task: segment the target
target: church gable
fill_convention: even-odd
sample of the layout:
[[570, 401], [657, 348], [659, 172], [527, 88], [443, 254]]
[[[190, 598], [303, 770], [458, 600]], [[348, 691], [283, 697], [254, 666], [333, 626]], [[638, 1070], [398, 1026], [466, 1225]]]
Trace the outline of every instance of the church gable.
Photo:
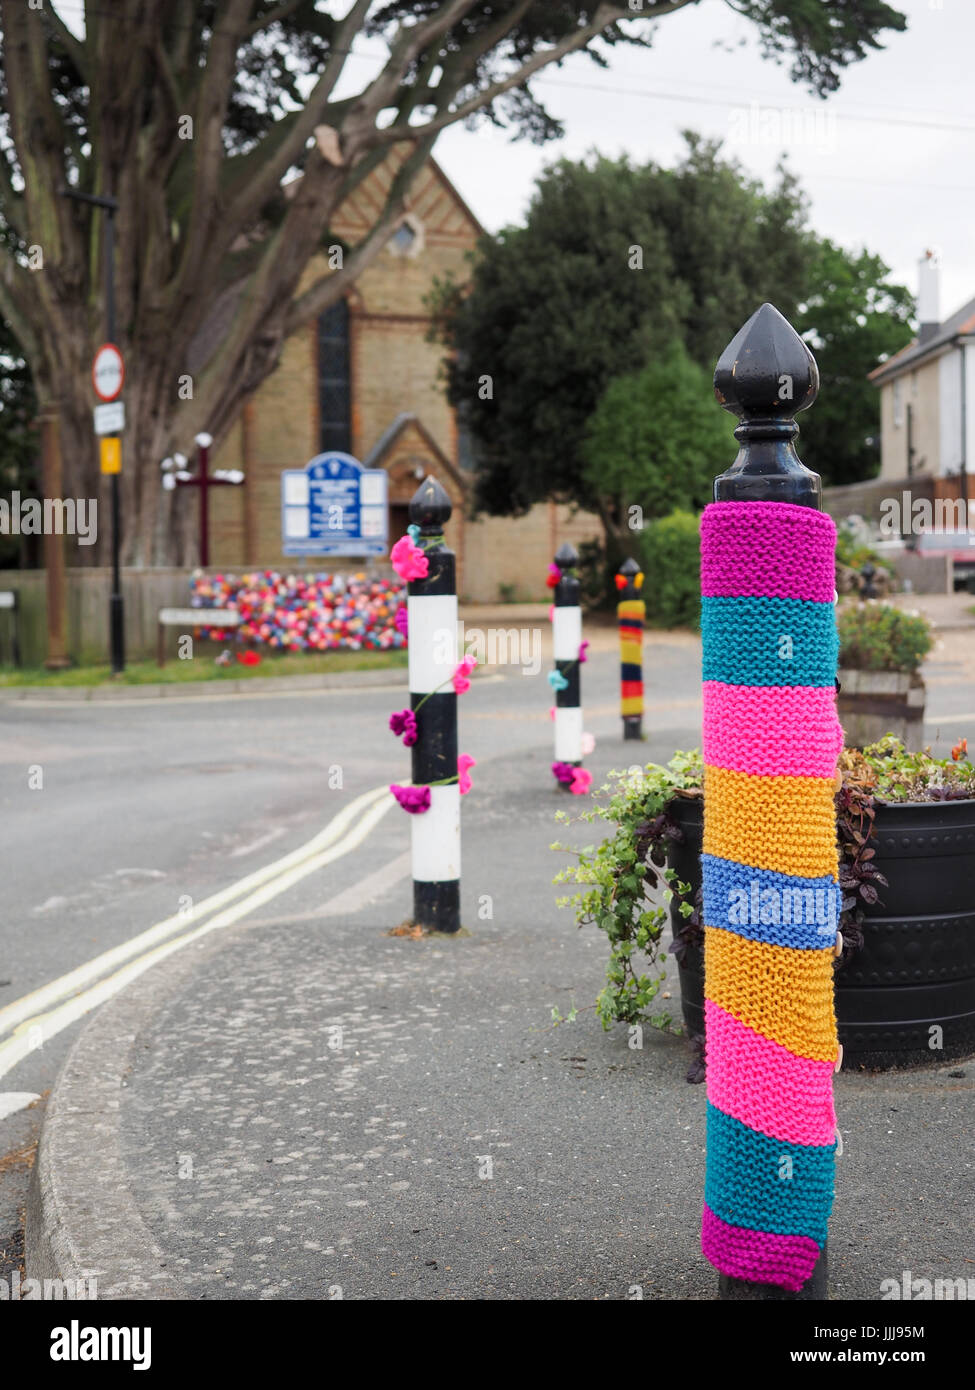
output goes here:
[[[417, 174], [405, 199], [405, 210], [421, 223], [429, 242], [439, 241], [473, 246], [484, 230], [465, 202], [432, 157]], [[355, 243], [365, 236], [381, 214], [394, 176], [407, 156], [404, 150], [394, 149], [387, 160], [371, 172], [340, 206], [332, 220], [331, 229], [338, 236]]]

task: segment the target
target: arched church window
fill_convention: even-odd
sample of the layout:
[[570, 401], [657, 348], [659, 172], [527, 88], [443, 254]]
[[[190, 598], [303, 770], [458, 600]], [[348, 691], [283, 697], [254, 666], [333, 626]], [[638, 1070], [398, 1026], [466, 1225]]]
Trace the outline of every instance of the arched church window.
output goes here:
[[350, 361], [349, 346], [349, 315], [347, 301], [343, 298], [324, 311], [318, 318], [318, 390], [320, 433], [319, 448], [322, 453], [332, 449], [349, 453], [351, 441]]

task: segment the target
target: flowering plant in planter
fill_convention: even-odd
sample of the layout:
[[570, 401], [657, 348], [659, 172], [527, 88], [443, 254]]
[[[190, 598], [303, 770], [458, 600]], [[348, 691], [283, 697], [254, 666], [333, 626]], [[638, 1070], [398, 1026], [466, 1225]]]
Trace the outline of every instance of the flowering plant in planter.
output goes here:
[[[578, 850], [558, 842], [552, 848], [576, 855], [576, 862], [559, 872], [554, 881], [576, 885], [576, 891], [558, 902], [574, 909], [578, 926], [594, 925], [606, 933], [609, 945], [607, 984], [596, 1000], [596, 1012], [607, 1030], [614, 1022], [667, 1024], [668, 1018], [647, 1018], [646, 1009], [658, 992], [664, 974], [656, 968], [665, 958], [659, 949], [669, 907], [674, 933], [674, 955], [679, 964], [703, 950], [704, 933], [700, 910], [700, 889], [680, 877], [667, 863], [685, 837], [681, 822], [689, 802], [703, 803], [703, 764], [699, 751], [678, 752], [666, 766], [650, 764], [643, 770], [612, 772], [596, 803], [577, 819], [608, 822], [614, 830], [601, 844]], [[875, 861], [875, 820], [885, 806], [975, 799], [975, 767], [967, 758], [967, 740], [961, 739], [947, 759], [907, 750], [899, 739], [888, 736], [863, 750], [845, 749], [838, 764], [842, 779], [836, 797], [843, 950], [841, 967], [862, 949], [865, 911], [877, 904], [889, 883]], [[662, 890], [663, 906], [649, 904], [646, 894], [653, 889]], [[568, 824], [566, 812], [557, 817]]]

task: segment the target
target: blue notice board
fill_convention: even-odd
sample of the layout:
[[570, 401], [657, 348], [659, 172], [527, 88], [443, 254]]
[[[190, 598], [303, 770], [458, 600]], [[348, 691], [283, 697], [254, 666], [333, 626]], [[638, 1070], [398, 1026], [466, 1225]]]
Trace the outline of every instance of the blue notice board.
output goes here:
[[386, 553], [388, 542], [387, 476], [383, 469], [366, 469], [351, 455], [336, 450], [314, 456], [303, 469], [285, 470], [281, 473], [282, 549], [285, 555], [382, 555]]

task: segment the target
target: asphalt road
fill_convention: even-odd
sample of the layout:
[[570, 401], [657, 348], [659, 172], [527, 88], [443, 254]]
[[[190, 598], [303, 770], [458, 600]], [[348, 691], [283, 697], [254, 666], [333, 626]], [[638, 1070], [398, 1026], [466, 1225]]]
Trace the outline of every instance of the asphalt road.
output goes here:
[[[0, 922], [0, 1009], [305, 844], [358, 795], [409, 775], [409, 755], [385, 729], [389, 711], [407, 704], [405, 671], [391, 670], [389, 686], [327, 691], [121, 701], [109, 704], [30, 701], [0, 704], [0, 790], [5, 834], [3, 918]], [[550, 692], [542, 670], [530, 676], [511, 666], [482, 676], [461, 703], [461, 748], [476, 757], [475, 786], [490, 791], [492, 761], [534, 761], [543, 783], [551, 757]], [[31, 1151], [43, 1118], [43, 1101], [81, 1024], [75, 1022], [39, 1043], [5, 1074], [0, 1052], [0, 1108], [12, 1093], [37, 1094], [41, 1102], [0, 1117], [0, 1272], [19, 1261], [18, 1235]], [[693, 638], [677, 634], [649, 638], [645, 666], [648, 738], [638, 760], [666, 759], [674, 749], [699, 743], [699, 647]], [[974, 725], [952, 717], [975, 712], [975, 641], [967, 633], [951, 635], [933, 655], [928, 671], [930, 732], [944, 748]], [[588, 762], [597, 780], [610, 768], [638, 759], [619, 739], [617, 670], [612, 635], [603, 633], [582, 672], [586, 725], [598, 741]], [[384, 817], [366, 839], [304, 881], [300, 906], [326, 902], [407, 850], [409, 821], [397, 812]], [[483, 809], [518, 851], [517, 820], [499, 797]], [[257, 914], [273, 925], [274, 913], [288, 910], [288, 893]], [[465, 845], [465, 875], [476, 888], [476, 850]], [[409, 884], [401, 884], [403, 916], [409, 913]]]
[[[122, 700], [109, 704], [30, 700], [0, 704], [0, 792], [5, 833], [4, 911], [0, 926], [0, 1009], [302, 846], [361, 793], [409, 777], [409, 754], [386, 729], [387, 713], [408, 703], [405, 671], [393, 669], [387, 686], [298, 693]], [[544, 668], [533, 675], [508, 665], [477, 679], [461, 705], [461, 745], [486, 772], [492, 759], [534, 756], [544, 778], [551, 748], [550, 697]], [[37, 1094], [43, 1101], [0, 1118], [0, 1272], [19, 1257], [19, 1231], [31, 1146], [39, 1133], [46, 1095], [81, 1024], [76, 1022], [39, 1044], [4, 1075], [0, 1056], [0, 1111], [11, 1093]], [[657, 638], [649, 649], [646, 674], [655, 739], [640, 755], [658, 757], [697, 741], [697, 647], [691, 638]], [[588, 728], [597, 736], [597, 753], [589, 761], [597, 777], [621, 760], [615, 661], [606, 636], [583, 670]], [[398, 814], [386, 816], [363, 844], [315, 873], [313, 883], [322, 902], [408, 848], [408, 822]], [[403, 916], [410, 909], [408, 885], [403, 889]]]

